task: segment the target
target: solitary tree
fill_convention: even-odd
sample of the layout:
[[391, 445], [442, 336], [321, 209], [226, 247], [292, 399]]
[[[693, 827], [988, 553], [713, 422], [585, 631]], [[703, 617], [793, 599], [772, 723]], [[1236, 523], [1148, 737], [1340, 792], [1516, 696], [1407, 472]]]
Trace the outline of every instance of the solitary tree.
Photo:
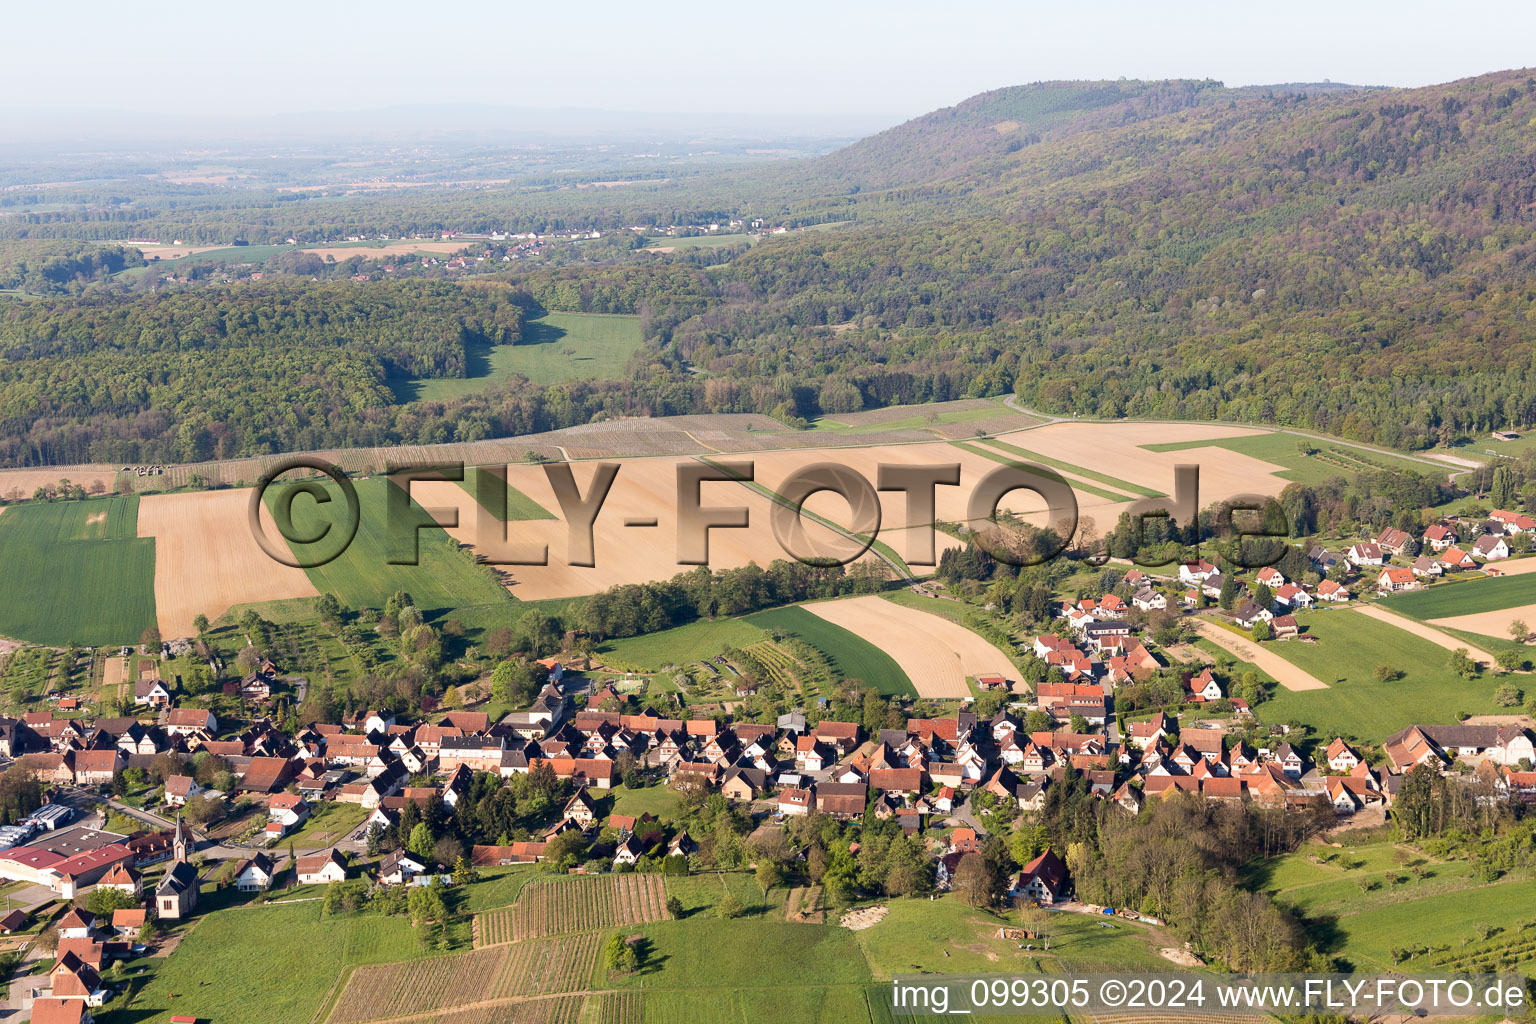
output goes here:
[[1520, 619], [1515, 619], [1509, 624], [1508, 631], [1512, 639], [1517, 643], [1524, 643], [1529, 635], [1529, 629], [1525, 621]]

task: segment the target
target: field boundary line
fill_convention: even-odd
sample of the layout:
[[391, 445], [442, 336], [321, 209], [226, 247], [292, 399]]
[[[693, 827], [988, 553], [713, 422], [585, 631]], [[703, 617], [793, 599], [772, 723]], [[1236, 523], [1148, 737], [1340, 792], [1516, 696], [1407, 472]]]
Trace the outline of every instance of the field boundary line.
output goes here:
[[1497, 661], [1492, 654], [1469, 643], [1464, 642], [1427, 623], [1407, 617], [1378, 605], [1359, 605], [1354, 610], [1367, 617], [1395, 627], [1448, 651], [1465, 650], [1471, 659], [1491, 668], [1497, 666]]

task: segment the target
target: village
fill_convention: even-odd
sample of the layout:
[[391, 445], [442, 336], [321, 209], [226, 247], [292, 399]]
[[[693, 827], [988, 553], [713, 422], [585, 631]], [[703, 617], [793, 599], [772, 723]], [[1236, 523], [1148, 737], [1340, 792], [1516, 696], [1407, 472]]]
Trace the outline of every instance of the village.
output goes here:
[[[0, 873], [14, 908], [0, 922], [0, 934], [31, 935], [24, 956], [50, 966], [12, 983], [13, 1003], [41, 1024], [89, 1022], [140, 957], [174, 955], [174, 938], [222, 892], [257, 898], [316, 886], [330, 903], [343, 885], [413, 889], [458, 885], [479, 871], [517, 867], [578, 873], [688, 872], [701, 840], [670, 814], [717, 797], [741, 811], [758, 840], [797, 819], [893, 823], [922, 850], [933, 891], [958, 890], [992, 834], [1039, 815], [1061, 786], [1134, 818], [1156, 800], [1183, 799], [1275, 809], [1324, 830], [1382, 824], [1410, 775], [1429, 773], [1485, 804], [1536, 804], [1536, 752], [1527, 720], [1417, 722], [1370, 746], [1335, 735], [1294, 743], [1287, 726], [1260, 723], [1232, 679], [1210, 665], [1181, 671], [1181, 692], [1172, 706], [1118, 708], [1116, 694], [1166, 670], [1171, 654], [1152, 638], [1149, 615], [1214, 608], [1201, 623], [1267, 644], [1306, 641], [1294, 612], [1352, 602], [1357, 591], [1398, 592], [1474, 567], [1492, 575], [1536, 527], [1525, 515], [1497, 512], [1475, 526], [1437, 521], [1419, 539], [1390, 528], [1335, 555], [1314, 546], [1304, 556], [1321, 581], [1302, 585], [1272, 566], [1253, 573], [1199, 559], [1163, 576], [1128, 568], [1109, 594], [1060, 602], [1055, 632], [1038, 634], [1023, 656], [1029, 678], [977, 677], [977, 699], [946, 703], [947, 713], [880, 727], [825, 716], [826, 702], [763, 722], [736, 721], [721, 707], [710, 717], [666, 718], [613, 685], [586, 678], [586, 658], [541, 659], [546, 681], [532, 704], [498, 719], [471, 709], [412, 715], [368, 709], [286, 730], [260, 711], [287, 682], [279, 665], [265, 659], [238, 681], [238, 694], [257, 714], [223, 721], [147, 668], [132, 685], [135, 715], [84, 719], [65, 707], [0, 720], [0, 757], [39, 790], [39, 805], [0, 831]], [[1006, 904], [1097, 913], [1101, 907], [1079, 899], [1064, 851], [1047, 846], [1017, 864], [994, 895]], [[487, 842], [453, 839], [456, 808], [478, 806], [509, 786], [544, 801]], [[604, 811], [618, 791], [670, 793], [657, 814]], [[353, 808], [340, 826], [298, 852], [293, 837], [340, 808]], [[212, 828], [236, 803], [255, 825], [214, 836]], [[164, 659], [187, 653], [190, 642], [178, 639], [157, 652]]]

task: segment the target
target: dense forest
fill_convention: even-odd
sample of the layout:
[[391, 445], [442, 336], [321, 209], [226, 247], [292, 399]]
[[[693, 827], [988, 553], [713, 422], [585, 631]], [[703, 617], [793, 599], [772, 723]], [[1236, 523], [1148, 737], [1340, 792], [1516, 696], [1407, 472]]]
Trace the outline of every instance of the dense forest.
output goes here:
[[523, 313], [505, 287], [484, 289], [430, 282], [324, 283], [287, 279], [233, 287], [212, 287], [143, 296], [94, 295], [75, 301], [31, 301], [0, 307], [0, 457], [13, 464], [174, 460], [195, 461], [257, 452], [311, 448], [351, 438], [365, 443], [369, 419], [394, 404], [387, 382], [394, 374], [425, 377], [464, 376], [468, 345], [516, 343]]
[[[834, 228], [772, 235], [750, 248], [659, 253], [609, 241], [520, 264], [486, 263], [468, 279], [511, 286], [453, 297], [447, 283], [430, 300], [452, 306], [451, 324], [380, 311], [390, 288], [307, 267], [332, 281], [283, 284], [284, 293], [325, 288], [323, 306], [351, 323], [342, 332], [268, 316], [276, 285], [187, 285], [179, 292], [52, 300], [0, 307], [0, 352], [17, 359], [0, 379], [0, 459], [13, 464], [257, 454], [283, 448], [462, 440], [527, 433], [609, 416], [761, 411], [793, 424], [822, 413], [1013, 392], [1045, 412], [1107, 417], [1220, 418], [1281, 423], [1402, 448], [1423, 447], [1499, 427], [1536, 423], [1536, 351], [1527, 340], [1536, 311], [1536, 79], [1522, 70], [1409, 91], [1311, 87], [1228, 89], [1215, 82], [1048, 83], [986, 93], [819, 158], [709, 170], [612, 190], [494, 190], [325, 198], [248, 191], [90, 201], [0, 217], [0, 238], [119, 238], [131, 231], [207, 240], [335, 237], [338, 232], [601, 229], [632, 240], [626, 226], [743, 217], [785, 226], [839, 222]], [[459, 375], [464, 340], [515, 330], [516, 307], [639, 314], [648, 345], [620, 379], [536, 387], [517, 377], [455, 402], [396, 405], [383, 382], [392, 373]], [[192, 328], [205, 304], [243, 323], [235, 330]], [[246, 383], [255, 349], [270, 355], [276, 380]], [[259, 340], [269, 328], [303, 345]]]

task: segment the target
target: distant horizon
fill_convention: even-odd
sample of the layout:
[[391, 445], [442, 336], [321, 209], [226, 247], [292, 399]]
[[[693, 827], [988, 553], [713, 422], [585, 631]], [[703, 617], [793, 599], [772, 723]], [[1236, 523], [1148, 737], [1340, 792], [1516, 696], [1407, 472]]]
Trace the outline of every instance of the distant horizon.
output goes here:
[[181, 0], [168, 0], [151, 10], [91, 0], [68, 9], [31, 5], [7, 13], [6, 26], [15, 45], [0, 71], [7, 120], [32, 120], [87, 110], [229, 118], [343, 113], [470, 100], [527, 109], [594, 109], [688, 117], [729, 112], [738, 116], [876, 119], [896, 123], [992, 89], [1036, 81], [1207, 78], [1238, 86], [1327, 81], [1414, 88], [1528, 64], [1527, 40], [1536, 32], [1536, 8], [1510, 0], [1487, 0], [1472, 17], [1450, 18], [1429, 0], [1362, 0], [1353, 5], [1299, 0], [1279, 16], [1240, 16], [1212, 0], [1153, 5], [1103, 0], [1085, 10], [1041, 3], [970, 0], [940, 10], [908, 0], [852, 0], [836, 5], [786, 0], [769, 15], [686, 0], [645, 7], [594, 0], [579, 12], [470, 2], [443, 13], [401, 0], [377, 0], [366, 8], [274, 0], [255, 14]]
[[[595, 141], [600, 139], [634, 141], [654, 134], [675, 145], [682, 134], [701, 133], [708, 141], [773, 139], [848, 140], [874, 134], [989, 92], [1066, 82], [1147, 82], [1174, 79], [1117, 78], [1044, 79], [1003, 85], [955, 97], [935, 107], [904, 114], [757, 112], [721, 110], [661, 110], [575, 104], [535, 107], [486, 100], [391, 103], [358, 107], [319, 107], [282, 111], [253, 111], [233, 116], [159, 110], [147, 111], [101, 105], [71, 108], [0, 111], [0, 128], [21, 136], [10, 141], [31, 145], [72, 135], [99, 133], [108, 138], [154, 133], [156, 143], [189, 141], [181, 135], [215, 130], [216, 141], [267, 140], [263, 132], [292, 133], [297, 142], [319, 132], [333, 138], [338, 131], [350, 132], [353, 139], [384, 139], [393, 133], [445, 138], [480, 134]], [[1184, 81], [1212, 80], [1229, 89], [1252, 89], [1329, 86], [1339, 89], [1378, 90], [1418, 87], [1324, 79], [1239, 83], [1182, 75]], [[436, 115], [472, 115], [523, 117], [531, 123], [503, 124], [461, 120], [442, 125], [410, 120]], [[1507, 73], [1519, 68], [1500, 68], [1466, 77]], [[622, 124], [622, 119], [638, 119], [642, 124]], [[392, 115], [401, 119], [387, 124], [382, 119]]]

